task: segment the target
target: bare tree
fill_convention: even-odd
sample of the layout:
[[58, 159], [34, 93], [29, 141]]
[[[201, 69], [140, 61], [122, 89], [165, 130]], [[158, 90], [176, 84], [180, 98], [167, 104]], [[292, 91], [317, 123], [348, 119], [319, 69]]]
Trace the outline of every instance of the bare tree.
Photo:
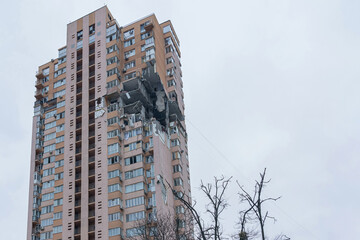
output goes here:
[[255, 218], [253, 211], [252, 213], [253, 208], [249, 208], [244, 210], [240, 210], [239, 214], [240, 218], [238, 223], [240, 227], [240, 232], [237, 234], [233, 235], [233, 239], [246, 240], [250, 240], [258, 238], [259, 232], [255, 223], [254, 222], [256, 221], [256, 216]]
[[276, 240], [290, 240], [290, 238], [283, 234], [281, 234], [277, 236], [273, 239]]
[[222, 228], [221, 224], [220, 217], [224, 210], [229, 206], [225, 198], [225, 193], [227, 189], [232, 177], [226, 179], [223, 175], [221, 178], [214, 177], [214, 184], [209, 183], [205, 184], [201, 182], [200, 188], [210, 202], [206, 206], [206, 211], [210, 216], [212, 223], [205, 226], [205, 222], [199, 213], [195, 208], [196, 202], [192, 202], [191, 198], [182, 192], [178, 192], [172, 188], [168, 182], [168, 184], [176, 198], [179, 199], [191, 214], [194, 222], [197, 228], [196, 239], [201, 240], [207, 240], [211, 239], [216, 240], [222, 240]]
[[239, 235], [239, 239], [242, 240], [248, 240], [249, 238], [249, 230], [246, 229], [247, 223], [253, 221], [254, 219], [251, 215], [253, 208], [254, 207], [250, 207], [250, 208], [245, 210], [241, 210], [239, 214], [240, 214], [240, 225], [241, 227]]
[[196, 235], [196, 239], [201, 240], [207, 240], [208, 238], [208, 234], [209, 230], [206, 226], [205, 228], [205, 223], [204, 221], [198, 212], [195, 208], [196, 204], [196, 201], [192, 201], [190, 197], [184, 193], [180, 192], [178, 192], [174, 189], [173, 189], [169, 183], [168, 184], [169, 186], [172, 191], [173, 194], [176, 199], [180, 200], [180, 201], [188, 212], [190, 212], [191, 216], [192, 216], [192, 220], [195, 224], [198, 230]]
[[131, 239], [144, 240], [151, 240], [149, 239], [158, 240], [165, 240], [167, 239], [172, 240], [176, 240], [175, 236], [174, 235], [173, 228], [172, 223], [173, 225], [172, 216], [169, 214], [165, 214], [161, 215], [158, 215], [155, 219], [155, 217], [146, 218], [139, 220], [135, 221], [133, 227], [136, 231], [134, 232], [134, 236], [130, 236], [126, 239], [133, 240]]
[[[188, 214], [181, 214], [172, 219], [171, 217], [157, 216], [156, 223], [152, 222], [141, 223], [138, 228], [142, 230], [143, 240], [153, 239], [154, 240], [165, 240], [163, 239], [174, 240], [192, 239], [201, 240], [222, 240], [226, 238], [223, 235], [221, 220], [222, 215], [229, 205], [225, 197], [225, 194], [232, 178], [226, 178], [223, 176], [219, 178], [214, 176], [214, 182], [205, 184], [201, 181], [200, 190], [205, 196], [208, 202], [205, 206], [205, 213], [211, 221], [206, 222], [196, 207], [196, 201], [192, 200], [190, 196], [183, 192], [175, 190], [169, 182], [166, 183], [171, 190], [175, 198], [181, 202]], [[264, 188], [271, 180], [265, 180], [266, 168], [260, 175], [260, 180], [256, 182], [253, 195], [251, 194], [242, 186], [237, 182], [241, 190], [239, 194], [241, 200], [247, 207], [240, 211], [240, 232], [233, 236], [234, 239], [245, 240], [257, 239], [260, 235], [262, 240], [265, 240], [265, 224], [267, 219], [276, 219], [269, 215], [268, 211], [263, 211], [263, 203], [270, 201], [276, 201], [281, 197], [273, 198], [263, 198], [263, 192]], [[191, 224], [186, 224], [188, 228], [184, 228], [184, 224], [180, 224], [187, 216], [189, 217]], [[289, 240], [288, 236], [281, 234], [273, 240]]]
[[245, 228], [247, 223], [251, 222], [255, 219], [249, 216], [253, 213], [258, 224], [259, 224], [261, 235], [262, 240], [265, 240], [265, 224], [266, 220], [270, 218], [274, 220], [276, 219], [269, 215], [268, 211], [264, 212], [262, 207], [264, 202], [271, 201], [276, 201], [281, 197], [273, 198], [269, 197], [264, 199], [262, 195], [264, 187], [272, 180], [270, 179], [265, 181], [266, 167], [260, 175], [260, 181], [256, 181], [253, 194], [251, 194], [242, 186], [237, 181], [237, 183], [240, 188], [241, 192], [239, 193], [241, 201], [247, 202], [248, 206], [247, 210], [240, 212], [241, 229], [240, 234], [240, 240], [247, 240], [247, 234]]
[[211, 227], [213, 231], [213, 240], [220, 240], [222, 235], [222, 231], [220, 221], [220, 216], [223, 212], [229, 205], [226, 200], [224, 195], [230, 181], [232, 177], [227, 179], [223, 176], [219, 177], [221, 178], [214, 177], [214, 185], [210, 183], [205, 185], [202, 181], [201, 184], [201, 189], [204, 193], [209, 201], [206, 207], [206, 212], [210, 214], [213, 223]]
[[189, 224], [189, 220], [186, 215], [186, 212], [179, 214], [173, 214], [169, 213], [158, 213], [152, 217], [148, 217], [140, 220], [135, 221], [133, 228], [136, 229], [134, 236], [130, 236], [124, 239], [133, 240], [171, 240], [192, 239], [192, 233], [191, 228], [187, 228], [182, 226], [181, 222], [183, 221]]

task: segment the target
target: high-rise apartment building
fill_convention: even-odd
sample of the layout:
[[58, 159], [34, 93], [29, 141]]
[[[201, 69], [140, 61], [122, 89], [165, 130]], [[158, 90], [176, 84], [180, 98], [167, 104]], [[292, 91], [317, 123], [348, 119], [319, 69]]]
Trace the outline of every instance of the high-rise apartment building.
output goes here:
[[56, 59], [40, 66], [36, 75], [31, 157], [31, 169], [27, 240], [61, 239], [66, 240], [119, 239], [136, 235], [136, 227], [134, 223], [139, 220], [152, 218], [158, 212], [182, 213], [183, 209], [179, 200], [174, 197], [168, 183], [177, 191], [190, 195], [190, 182], [187, 146], [187, 136], [184, 118], [183, 85], [180, 58], [179, 41], [170, 20], [160, 24], [154, 14], [148, 16], [124, 26], [120, 26], [105, 6], [67, 25], [66, 46], [60, 48]]

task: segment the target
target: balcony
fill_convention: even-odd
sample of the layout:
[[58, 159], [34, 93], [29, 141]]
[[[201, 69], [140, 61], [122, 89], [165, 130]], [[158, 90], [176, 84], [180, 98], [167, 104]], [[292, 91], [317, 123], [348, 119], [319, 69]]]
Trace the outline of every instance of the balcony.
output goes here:
[[35, 157], [35, 161], [38, 162], [40, 162], [42, 158], [42, 154], [37, 154]]
[[36, 124], [37, 127], [41, 128], [44, 123], [44, 120], [39, 120], [41, 121], [37, 121]]
[[40, 204], [34, 203], [33, 204], [33, 209], [37, 209], [36, 210], [40, 208]]
[[39, 197], [40, 196], [40, 192], [36, 191], [33, 191], [33, 196], [35, 197]]
[[[90, 120], [89, 118], [89, 125], [91, 125], [95, 123], [95, 118], [91, 118]], [[90, 137], [90, 132], [89, 135]]]
[[110, 88], [107, 88], [107, 91], [105, 97], [109, 100], [113, 99], [117, 99], [120, 96], [121, 90], [119, 85], [117, 85]]
[[[91, 81], [90, 83], [89, 81], [89, 89], [96, 87], [95, 86], [95, 81]], [[94, 73], [95, 73], [95, 72], [94, 71]], [[90, 75], [90, 77], [91, 77], [91, 76]]]
[[54, 107], [56, 108], [57, 100], [57, 98], [54, 98], [49, 100], [46, 102], [47, 108], [46, 106], [45, 111], [47, 111]]
[[155, 42], [153, 41], [151, 42], [149, 42], [144, 45], [144, 49], [147, 49], [152, 47], [155, 46]]
[[76, 215], [75, 213], [74, 220], [76, 221], [81, 219], [81, 215], [82, 214], [78, 213]]
[[[92, 137], [96, 136], [95, 135], [95, 131], [90, 131], [89, 134], [89, 138]], [[93, 124], [92, 120], [90, 124], [90, 121], [89, 122], [90, 125], [92, 122]]]
[[76, 173], [75, 176], [75, 180], [77, 180], [81, 178], [81, 173]]
[[77, 235], [81, 233], [81, 228], [79, 227], [77, 228], [75, 228], [74, 231], [74, 235]]
[[39, 185], [41, 184], [41, 176], [42, 176], [39, 171], [35, 171], [34, 174], [34, 184]]
[[76, 208], [77, 206], [81, 206], [81, 200], [76, 200], [75, 203]]
[[94, 203], [95, 201], [95, 196], [89, 196], [89, 203]]
[[155, 54], [149, 54], [151, 55], [147, 55], [142, 57], [142, 61], [145, 62], [149, 61], [153, 59], [155, 59]]
[[37, 107], [42, 107], [44, 103], [44, 101], [40, 100], [38, 100], [34, 102], [34, 108]]
[[96, 216], [95, 215], [95, 210], [90, 210], [88, 214], [89, 218], [92, 217]]
[[42, 90], [39, 89], [35, 91], [35, 98], [39, 100], [39, 99], [43, 98], [45, 94], [44, 94]]
[[36, 179], [35, 177], [34, 182], [34, 184], [37, 185], [41, 185], [41, 179]]
[[82, 135], [76, 135], [76, 142], [83, 140], [82, 139]]
[[76, 154], [81, 153], [81, 146], [80, 148], [76, 148], [76, 152], [75, 150]]
[[154, 26], [152, 22], [148, 23], [145, 27], [144, 25], [144, 28], [146, 31], [151, 31], [152, 30]]
[[40, 153], [43, 149], [43, 146], [41, 144], [37, 144], [35, 145], [36, 153]]
[[94, 232], [95, 230], [95, 225], [92, 225], [88, 226], [88, 232]]
[[41, 79], [39, 79], [35, 81], [35, 87], [38, 89], [40, 89], [44, 87], [44, 85]]
[[33, 214], [32, 219], [32, 221], [35, 222], [37, 222], [39, 218], [38, 216], [34, 216]]
[[[39, 224], [35, 225], [35, 226], [32, 230], [33, 234], [37, 234], [40, 233], [41, 229], [40, 225]], [[39, 237], [38, 239], [40, 239]]]
[[[41, 132], [36, 133], [36, 138], [38, 141], [42, 141], [43, 143], [43, 140], [44, 136], [43, 131], [39, 131]], [[43, 128], [41, 125], [39, 128]]]
[[77, 88], [76, 91], [77, 95], [78, 94], [82, 92], [82, 88]]
[[45, 77], [42, 71], [36, 73], [36, 78], [39, 79], [43, 79]]
[[35, 235], [32, 235], [31, 238], [31, 240], [40, 240], [40, 237]]

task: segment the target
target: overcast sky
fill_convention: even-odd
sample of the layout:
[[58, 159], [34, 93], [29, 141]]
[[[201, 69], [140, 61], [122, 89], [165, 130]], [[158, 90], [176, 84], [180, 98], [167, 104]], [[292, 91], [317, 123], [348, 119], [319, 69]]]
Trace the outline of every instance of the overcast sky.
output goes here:
[[[265, 166], [272, 181], [266, 189], [266, 196], [283, 196], [275, 205], [270, 203], [266, 208], [279, 220], [274, 224], [269, 221], [267, 227], [269, 237], [282, 232], [294, 239], [357, 239], [360, 234], [359, 180], [360, 134], [360, 67], [360, 2], [348, 0], [231, 0], [215, 1], [211, 0], [105, 1], [84, 0], [68, 1], [23, 0], [2, 2], [0, 21], [0, 68], [1, 84], [0, 157], [2, 165], [0, 169], [0, 239], [13, 240], [25, 239], [26, 234], [32, 116], [33, 112], [35, 72], [38, 66], [57, 56], [57, 49], [65, 45], [67, 24], [106, 4], [121, 26], [154, 12], [160, 22], [170, 19], [173, 23], [181, 43], [186, 115], [189, 139], [191, 177], [193, 196], [203, 203], [198, 188], [201, 179], [211, 181], [214, 175], [232, 176], [250, 189]], [[227, 196], [232, 205], [224, 218], [226, 233], [235, 232], [236, 211], [240, 209], [236, 195], [237, 189], [234, 181]]]

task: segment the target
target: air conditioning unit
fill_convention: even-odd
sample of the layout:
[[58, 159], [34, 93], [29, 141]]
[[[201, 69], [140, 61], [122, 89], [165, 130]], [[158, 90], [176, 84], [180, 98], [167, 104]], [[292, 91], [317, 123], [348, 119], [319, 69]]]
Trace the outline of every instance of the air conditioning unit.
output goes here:
[[63, 96], [58, 97], [61, 99], [63, 99]]
[[175, 122], [170, 122], [170, 127], [174, 127], [175, 126]]
[[42, 227], [41, 225], [40, 230], [43, 231], [44, 229], [43, 225]]
[[53, 151], [50, 151], [49, 154], [53, 154]]
[[123, 73], [125, 73], [127, 69], [125, 67], [123, 70]]
[[127, 57], [125, 57], [125, 61], [128, 61], [130, 59]]

